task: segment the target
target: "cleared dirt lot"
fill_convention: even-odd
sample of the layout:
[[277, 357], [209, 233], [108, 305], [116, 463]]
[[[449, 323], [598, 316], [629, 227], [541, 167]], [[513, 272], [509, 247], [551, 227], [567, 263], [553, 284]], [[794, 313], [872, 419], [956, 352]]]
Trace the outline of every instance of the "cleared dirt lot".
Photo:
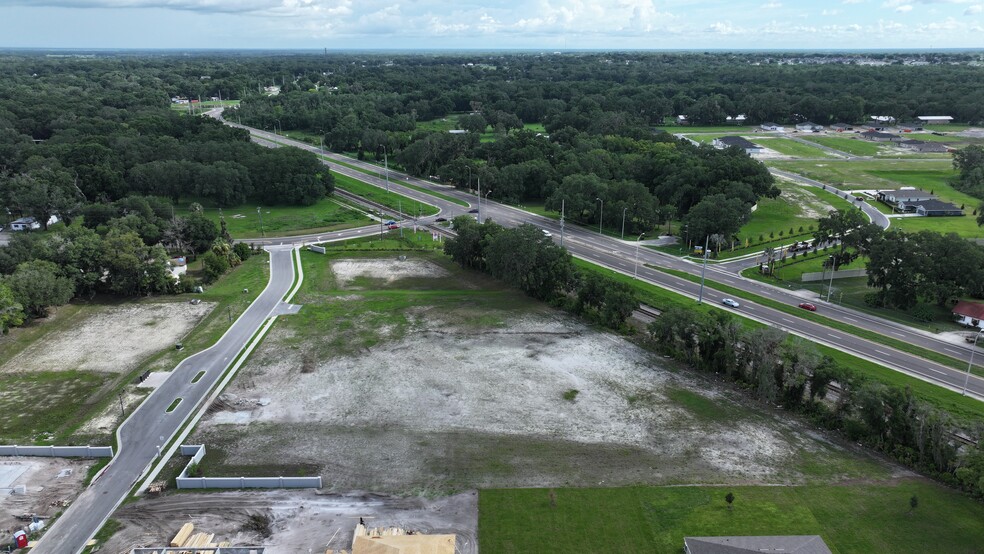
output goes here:
[[180, 302], [165, 303], [132, 303], [95, 310], [77, 325], [48, 334], [44, 339], [29, 346], [1, 367], [0, 372], [20, 372], [73, 370], [106, 373], [125, 373], [133, 369], [148, 356], [165, 348], [171, 347], [211, 311], [213, 304], [203, 303], [196, 305]]
[[[14, 531], [26, 526], [30, 521], [19, 521], [16, 516], [24, 514], [34, 514], [45, 520], [61, 511], [64, 503], [73, 501], [81, 491], [81, 485], [89, 468], [95, 461], [72, 459], [36, 457], [1, 457], [0, 462], [0, 544], [5, 545], [10, 543]], [[24, 487], [24, 493], [12, 494], [19, 487]]]
[[[275, 471], [321, 474], [329, 490], [370, 490], [406, 494], [491, 487], [703, 482], [792, 482], [810, 478], [797, 467], [803, 458], [828, 464], [828, 475], [850, 474], [854, 467], [843, 451], [788, 422], [742, 405], [726, 391], [664, 365], [662, 359], [615, 335], [593, 329], [560, 312], [526, 300], [504, 301], [507, 292], [476, 287], [467, 274], [456, 290], [438, 266], [431, 274], [435, 286], [426, 292], [420, 270], [408, 281], [413, 287], [402, 304], [393, 304], [404, 282], [381, 277], [397, 273], [400, 262], [392, 259], [393, 272], [376, 266], [375, 281], [335, 279], [329, 272], [319, 283], [334, 283], [332, 290], [320, 290], [316, 267], [300, 315], [283, 319], [229, 387], [216, 412], [199, 426], [191, 440], [207, 443], [210, 453], [203, 465], [207, 471], [237, 475]], [[362, 337], [368, 347], [324, 348], [338, 337]], [[351, 272], [347, 260], [333, 262], [335, 275]]]
[[[464, 554], [477, 554], [477, 493], [471, 492], [430, 500], [418, 497], [402, 498], [359, 492], [342, 495], [324, 494], [314, 491], [259, 491], [175, 495], [128, 504], [113, 516], [125, 526], [101, 549], [106, 552], [128, 552], [134, 547], [159, 546], [172, 537], [186, 521], [193, 523], [198, 531], [214, 533], [216, 542], [226, 540], [235, 545], [268, 545], [266, 552], [273, 554], [323, 553], [327, 549], [351, 549], [353, 531], [362, 517], [369, 527], [395, 526], [430, 534], [456, 533], [458, 551]], [[262, 514], [270, 518], [270, 536], [266, 537], [244, 528], [251, 514]]]

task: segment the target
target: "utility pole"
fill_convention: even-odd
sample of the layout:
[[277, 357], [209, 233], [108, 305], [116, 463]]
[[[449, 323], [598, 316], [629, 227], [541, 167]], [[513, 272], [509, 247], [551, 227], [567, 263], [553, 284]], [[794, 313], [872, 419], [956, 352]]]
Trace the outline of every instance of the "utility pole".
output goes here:
[[402, 209], [402, 198], [398, 198], [398, 210], [400, 218], [400, 234], [401, 240], [403, 237], [403, 225], [404, 219]]
[[709, 235], [705, 238], [704, 256], [701, 274], [701, 279], [698, 299], [696, 303], [701, 304], [704, 285], [705, 275], [707, 263], [709, 242]]
[[384, 165], [385, 169], [386, 189], [388, 193], [390, 189], [388, 167], [388, 159], [387, 152], [385, 146], [383, 146], [384, 150]]
[[635, 257], [634, 278], [638, 278], [639, 249], [641, 242], [645, 236], [645, 233], [641, 233], [637, 239]]
[[565, 233], [565, 199], [562, 199], [562, 208], [560, 222], [561, 234], [561, 238], [560, 245], [563, 249], [564, 245]]
[[624, 240], [625, 222], [626, 210], [627, 212], [627, 207], [623, 207], [622, 221], [621, 230], [621, 240], [625, 241]]
[[603, 212], [604, 201], [600, 198], [596, 198], [596, 201], [600, 202], [600, 206], [599, 227], [599, 234], [602, 234]]
[[261, 237], [265, 238], [265, 233], [263, 227], [261, 208], [262, 207], [257, 207], [257, 214], [258, 214], [261, 233]]
[[478, 214], [477, 220], [480, 225], [481, 223], [481, 196], [480, 179], [480, 175], [477, 180], [477, 194], [478, 210]]

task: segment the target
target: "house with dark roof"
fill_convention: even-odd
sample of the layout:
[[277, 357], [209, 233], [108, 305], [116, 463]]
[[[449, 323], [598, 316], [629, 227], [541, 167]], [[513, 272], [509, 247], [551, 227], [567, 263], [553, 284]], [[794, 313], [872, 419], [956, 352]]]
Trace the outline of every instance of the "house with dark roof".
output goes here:
[[905, 213], [915, 213], [922, 216], [964, 216], [963, 210], [954, 204], [934, 199], [929, 199], [912, 202], [899, 202], [898, 207]]
[[854, 126], [841, 122], [830, 125], [829, 129], [832, 131], [839, 132], [852, 131]]
[[717, 138], [712, 141], [712, 145], [718, 149], [722, 149], [734, 146], [742, 149], [749, 155], [762, 152], [764, 148], [740, 136], [725, 136]]
[[823, 126], [817, 124], [809, 121], [796, 124], [796, 129], [799, 131], [814, 132], [823, 131]]
[[782, 126], [776, 123], [772, 122], [763, 122], [760, 126], [761, 129], [768, 131], [777, 131], [781, 132], [785, 130]]
[[899, 131], [906, 132], [923, 131], [924, 129], [923, 123], [919, 122], [907, 122], [898, 124]]
[[932, 194], [919, 189], [911, 188], [912, 189], [888, 190], [882, 190], [876, 191], [876, 199], [887, 204], [896, 204], [899, 202], [913, 202], [937, 198]]
[[952, 311], [957, 323], [962, 325], [984, 329], [984, 304], [965, 301], [960, 301], [954, 307]]
[[684, 553], [689, 554], [746, 554], [750, 553], [817, 554], [832, 554], [830, 550], [819, 535], [802, 535], [798, 536], [742, 536], [700, 537], [684, 537]]
[[860, 133], [860, 137], [866, 140], [878, 142], [893, 142], [902, 141], [900, 136], [875, 130], [868, 130]]

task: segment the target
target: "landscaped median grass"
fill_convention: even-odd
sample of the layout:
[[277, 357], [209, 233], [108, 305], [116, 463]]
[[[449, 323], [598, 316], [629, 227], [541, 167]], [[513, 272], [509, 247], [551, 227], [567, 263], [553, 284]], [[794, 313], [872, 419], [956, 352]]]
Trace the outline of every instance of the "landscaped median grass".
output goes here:
[[336, 187], [340, 189], [368, 200], [382, 204], [395, 211], [402, 208], [403, 213], [410, 215], [418, 212], [423, 216], [435, 215], [439, 211], [436, 207], [398, 194], [394, 192], [388, 192], [373, 185], [368, 184], [338, 173], [332, 172], [335, 178]]
[[[578, 552], [659, 553], [682, 553], [684, 537], [698, 536], [759, 535], [820, 535], [834, 554], [920, 552], [975, 552], [975, 545], [984, 544], [984, 505], [942, 486], [919, 479], [907, 479], [894, 484], [874, 484], [759, 487], [663, 487], [531, 489], [492, 489], [479, 492], [479, 549], [484, 553], [506, 554], [535, 552], [542, 554]], [[724, 499], [730, 491], [735, 497], [731, 510]], [[909, 500], [915, 494], [919, 506], [910, 512]]]
[[[910, 389], [916, 396], [948, 412], [960, 421], [978, 421], [984, 418], [984, 404], [977, 400], [857, 357], [817, 343], [818, 350], [845, 366], [852, 367], [872, 379], [888, 384]], [[718, 309], [705, 303], [698, 306], [694, 300], [621, 273], [575, 258], [574, 262], [576, 266], [603, 274], [617, 281], [625, 283], [633, 288], [639, 301], [662, 311], [675, 307], [689, 310], [705, 312]], [[736, 297], [746, 298], [771, 307], [784, 307], [783, 311], [792, 315], [803, 317], [822, 323], [830, 320], [814, 313], [739, 291], [734, 288], [704, 280], [707, 285]], [[734, 314], [745, 327], [750, 328], [764, 326], [737, 313]], [[907, 350], [887, 342], [893, 340], [876, 333], [863, 331], [877, 337], [879, 342], [903, 351]], [[832, 321], [831, 327], [844, 332], [851, 326]], [[692, 280], [700, 278], [683, 274], [678, 276]], [[663, 270], [675, 275], [679, 272]]]
[[[261, 206], [255, 203], [241, 205], [220, 210], [216, 208], [205, 208], [204, 215], [218, 224], [221, 216], [225, 219], [228, 231], [233, 238], [257, 238], [273, 236], [287, 236], [341, 230], [361, 226], [372, 222], [364, 214], [342, 203], [336, 198], [323, 198], [313, 205], [307, 206]], [[182, 214], [187, 209], [179, 209], [175, 211]]]
[[[394, 180], [391, 174], [391, 181], [404, 187], [450, 202], [454, 203], [460, 206], [467, 207], [471, 205], [467, 202], [408, 182], [405, 180]], [[375, 177], [385, 179], [385, 172], [378, 172], [365, 169], [365, 168], [343, 162], [327, 157], [322, 157], [332, 164], [345, 167]]]

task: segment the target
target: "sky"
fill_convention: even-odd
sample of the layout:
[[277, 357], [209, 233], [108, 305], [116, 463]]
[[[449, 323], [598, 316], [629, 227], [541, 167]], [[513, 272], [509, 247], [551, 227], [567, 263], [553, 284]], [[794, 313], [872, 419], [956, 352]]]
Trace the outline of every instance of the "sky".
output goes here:
[[984, 0], [486, 0], [481, 2], [469, 0], [0, 0], [0, 47], [30, 48], [305, 49], [552, 49], [877, 49], [984, 48]]

